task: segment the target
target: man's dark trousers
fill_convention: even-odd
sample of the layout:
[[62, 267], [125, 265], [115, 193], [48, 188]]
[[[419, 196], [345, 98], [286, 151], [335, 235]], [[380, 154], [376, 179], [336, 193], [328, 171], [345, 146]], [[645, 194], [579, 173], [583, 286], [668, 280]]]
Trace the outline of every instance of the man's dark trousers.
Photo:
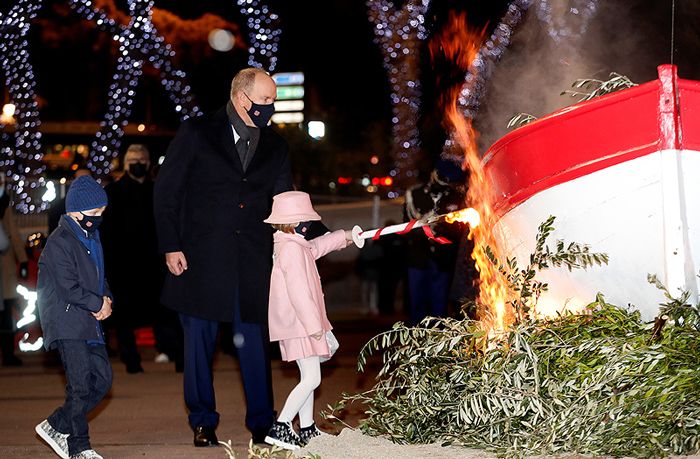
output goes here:
[[70, 454], [74, 455], [91, 448], [89, 440], [87, 414], [95, 408], [103, 399], [111, 387], [112, 379], [112, 371], [105, 345], [101, 344], [92, 345], [83, 340], [57, 340], [57, 345], [64, 368], [67, 381], [65, 404], [57, 409], [48, 418], [49, 424], [58, 432], [69, 434], [67, 441]]
[[[185, 314], [180, 312], [180, 318], [184, 334], [184, 395], [189, 414], [189, 423], [192, 428], [203, 426], [216, 428], [219, 421], [219, 415], [216, 409], [212, 372], [212, 363], [219, 323]], [[269, 349], [269, 336], [265, 325], [241, 322], [239, 308], [236, 307], [233, 325], [233, 334], [238, 356], [247, 406], [245, 424], [255, 437], [265, 434], [273, 424], [274, 418]]]

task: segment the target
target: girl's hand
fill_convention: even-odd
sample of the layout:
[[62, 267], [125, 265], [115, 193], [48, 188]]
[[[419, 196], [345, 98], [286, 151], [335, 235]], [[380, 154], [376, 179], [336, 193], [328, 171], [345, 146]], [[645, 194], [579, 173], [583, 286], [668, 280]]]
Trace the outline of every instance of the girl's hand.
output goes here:
[[323, 331], [320, 331], [316, 333], [310, 335], [311, 337], [318, 341], [322, 338], [323, 334]]
[[351, 245], [354, 241], [353, 242], [352, 231], [350, 230], [343, 230], [345, 231], [346, 245], [347, 246]]

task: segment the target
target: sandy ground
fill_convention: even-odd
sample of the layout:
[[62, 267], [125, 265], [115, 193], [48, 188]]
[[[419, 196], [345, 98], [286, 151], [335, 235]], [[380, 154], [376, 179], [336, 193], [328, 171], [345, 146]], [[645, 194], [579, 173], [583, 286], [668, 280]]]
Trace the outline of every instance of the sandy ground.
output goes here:
[[397, 445], [385, 438], [369, 437], [356, 430], [345, 429], [337, 436], [321, 436], [313, 439], [306, 448], [294, 454], [300, 458], [309, 453], [318, 455], [323, 459], [355, 459], [378, 458], [423, 459], [427, 458], [434, 459], [476, 459], [495, 458], [496, 456], [483, 451], [456, 447], [443, 447], [438, 444], [424, 445]]

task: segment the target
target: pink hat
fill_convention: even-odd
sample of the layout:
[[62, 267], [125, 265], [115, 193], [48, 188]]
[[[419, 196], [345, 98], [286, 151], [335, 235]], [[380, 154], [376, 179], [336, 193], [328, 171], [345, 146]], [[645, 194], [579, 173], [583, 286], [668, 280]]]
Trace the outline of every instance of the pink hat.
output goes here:
[[263, 222], [273, 224], [289, 224], [315, 220], [321, 220], [321, 218], [314, 210], [311, 203], [310, 197], [307, 193], [298, 191], [289, 191], [277, 195], [273, 197], [272, 211], [270, 216]]

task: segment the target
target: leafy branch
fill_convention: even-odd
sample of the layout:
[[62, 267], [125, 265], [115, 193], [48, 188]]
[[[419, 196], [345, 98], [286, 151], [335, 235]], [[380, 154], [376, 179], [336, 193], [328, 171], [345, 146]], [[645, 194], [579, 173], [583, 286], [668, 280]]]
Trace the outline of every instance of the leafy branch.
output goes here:
[[594, 98], [620, 90], [636, 86], [638, 85], [633, 82], [626, 76], [614, 72], [610, 72], [608, 80], [588, 79], [578, 79], [572, 85], [573, 90], [565, 90], [560, 95], [568, 95], [574, 98], [577, 98], [579, 102], [590, 100]]

